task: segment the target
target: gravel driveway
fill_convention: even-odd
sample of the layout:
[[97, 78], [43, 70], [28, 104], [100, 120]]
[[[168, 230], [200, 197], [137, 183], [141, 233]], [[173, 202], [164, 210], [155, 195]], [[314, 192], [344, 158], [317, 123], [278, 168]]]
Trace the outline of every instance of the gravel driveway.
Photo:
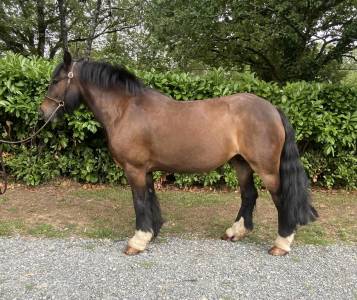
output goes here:
[[24, 238], [0, 238], [0, 299], [165, 299], [323, 299], [357, 299], [357, 246], [295, 246], [292, 253], [285, 257], [272, 257], [267, 254], [268, 245], [258, 245], [241, 242], [235, 243], [213, 240], [189, 240], [170, 238], [165, 242], [152, 243], [149, 250], [139, 256], [131, 257], [124, 256], [121, 252], [125, 245], [125, 241], [67, 239], [63, 240]]

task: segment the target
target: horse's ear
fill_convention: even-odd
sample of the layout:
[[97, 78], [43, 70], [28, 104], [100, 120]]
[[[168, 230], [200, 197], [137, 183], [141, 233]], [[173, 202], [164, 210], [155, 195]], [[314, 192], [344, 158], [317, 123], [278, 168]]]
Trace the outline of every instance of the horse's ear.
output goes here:
[[70, 53], [66, 50], [65, 49], [63, 59], [64, 63], [66, 66], [70, 66], [72, 61], [72, 58]]

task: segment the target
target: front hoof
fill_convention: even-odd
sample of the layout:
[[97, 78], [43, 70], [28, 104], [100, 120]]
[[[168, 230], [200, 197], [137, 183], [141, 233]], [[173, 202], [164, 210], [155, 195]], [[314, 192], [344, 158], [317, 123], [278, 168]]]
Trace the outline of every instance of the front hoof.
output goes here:
[[226, 233], [222, 236], [221, 237], [222, 240], [231, 241], [233, 240], [233, 237], [229, 237]]
[[127, 246], [124, 252], [124, 254], [129, 255], [136, 255], [142, 252], [143, 251], [134, 248], [130, 246]]
[[284, 256], [288, 254], [289, 252], [280, 248], [279, 248], [275, 246], [274, 246], [267, 252], [271, 255], [276, 256]]
[[226, 234], [228, 233], [226, 233], [220, 238], [223, 240], [230, 241], [234, 242], [239, 241], [246, 237], [248, 233], [248, 231], [244, 234], [230, 236]]

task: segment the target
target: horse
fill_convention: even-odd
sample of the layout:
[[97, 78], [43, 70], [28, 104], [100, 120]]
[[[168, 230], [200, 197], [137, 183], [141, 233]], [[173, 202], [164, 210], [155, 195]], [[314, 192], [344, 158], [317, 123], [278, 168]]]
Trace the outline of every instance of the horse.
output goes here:
[[132, 73], [122, 66], [102, 62], [83, 60], [73, 60], [71, 54], [65, 50], [62, 62], [58, 64], [53, 73], [51, 82], [39, 109], [42, 118], [47, 120], [54, 115], [58, 117], [64, 113], [71, 113], [82, 103], [93, 112], [95, 118], [102, 126], [106, 134], [108, 147], [112, 157], [117, 166], [123, 168], [131, 189], [136, 219], [135, 234], [128, 241], [124, 254], [134, 255], [144, 251], [151, 240], [158, 235], [163, 222], [159, 203], [155, 193], [152, 171], [196, 173], [214, 170], [228, 161], [236, 171], [239, 183], [241, 196], [241, 205], [234, 223], [223, 234], [222, 239], [229, 241], [242, 240], [253, 228], [253, 212], [258, 194], [253, 179], [253, 173], [258, 174], [270, 194], [278, 212], [278, 233], [273, 245], [269, 250], [269, 254], [277, 256], [285, 255], [291, 251], [291, 247], [297, 227], [315, 220], [319, 216], [311, 203], [308, 179], [301, 162], [295, 138], [295, 132], [284, 113], [269, 102], [253, 94], [242, 93], [199, 101], [177, 101], [145, 85]]

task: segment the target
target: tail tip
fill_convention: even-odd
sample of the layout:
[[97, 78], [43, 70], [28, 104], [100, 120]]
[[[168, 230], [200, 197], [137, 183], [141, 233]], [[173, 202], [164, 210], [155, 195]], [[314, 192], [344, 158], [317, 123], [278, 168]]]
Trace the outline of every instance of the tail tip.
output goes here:
[[315, 221], [318, 217], [319, 219], [319, 215], [316, 209], [311, 205], [310, 204], [311, 216], [312, 221]]

